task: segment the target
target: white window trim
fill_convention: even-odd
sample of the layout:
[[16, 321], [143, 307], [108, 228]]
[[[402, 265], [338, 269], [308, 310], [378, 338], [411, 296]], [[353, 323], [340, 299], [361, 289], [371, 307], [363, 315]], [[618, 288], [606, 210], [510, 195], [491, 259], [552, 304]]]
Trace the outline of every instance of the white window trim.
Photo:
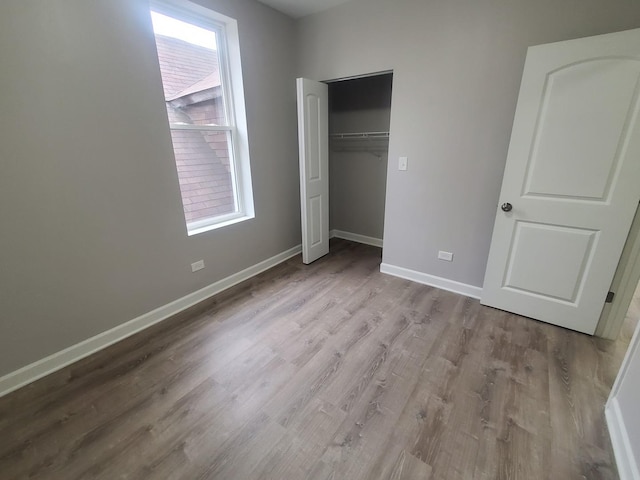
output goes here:
[[233, 132], [234, 128], [230, 126], [208, 125], [203, 125], [180, 123], [171, 123], [171, 129], [176, 130], [195, 130], [200, 131], [205, 130], [223, 132], [229, 131]]
[[170, 124], [170, 129], [225, 131], [231, 132], [232, 143], [228, 146], [232, 149], [234, 164], [232, 170], [232, 182], [238, 203], [238, 212], [193, 222], [187, 223], [187, 235], [191, 236], [220, 228], [254, 218], [255, 214], [251, 174], [247, 124], [239, 39], [238, 25], [236, 20], [186, 0], [151, 0], [150, 5], [151, 10], [190, 22], [208, 29], [214, 28], [222, 34], [217, 36], [218, 48], [218, 58], [222, 79], [223, 93], [229, 126]]

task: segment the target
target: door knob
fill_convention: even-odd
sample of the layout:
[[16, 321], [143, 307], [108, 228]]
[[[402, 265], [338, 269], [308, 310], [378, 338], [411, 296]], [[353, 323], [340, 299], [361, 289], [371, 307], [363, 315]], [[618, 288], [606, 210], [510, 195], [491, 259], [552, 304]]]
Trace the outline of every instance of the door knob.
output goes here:
[[501, 208], [504, 212], [508, 212], [512, 210], [513, 207], [512, 206], [510, 203], [503, 203], [501, 206]]

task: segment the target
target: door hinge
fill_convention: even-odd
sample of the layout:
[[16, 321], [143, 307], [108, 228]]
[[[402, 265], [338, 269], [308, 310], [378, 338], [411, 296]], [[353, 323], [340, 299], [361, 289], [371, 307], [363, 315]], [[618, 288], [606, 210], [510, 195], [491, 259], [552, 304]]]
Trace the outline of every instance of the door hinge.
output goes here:
[[606, 297], [605, 303], [612, 303], [614, 298], [615, 294], [614, 292], [609, 291]]

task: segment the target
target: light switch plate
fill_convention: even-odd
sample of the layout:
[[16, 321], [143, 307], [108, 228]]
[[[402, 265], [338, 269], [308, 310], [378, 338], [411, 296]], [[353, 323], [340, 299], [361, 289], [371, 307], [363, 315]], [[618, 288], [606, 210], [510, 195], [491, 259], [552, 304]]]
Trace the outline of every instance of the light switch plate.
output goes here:
[[408, 168], [408, 157], [399, 157], [398, 170], [402, 171], [406, 171]]

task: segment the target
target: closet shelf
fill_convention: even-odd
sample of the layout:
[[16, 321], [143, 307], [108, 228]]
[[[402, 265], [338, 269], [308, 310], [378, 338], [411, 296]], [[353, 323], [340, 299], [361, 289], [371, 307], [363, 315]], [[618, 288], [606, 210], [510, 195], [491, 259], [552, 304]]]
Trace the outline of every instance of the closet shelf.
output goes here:
[[333, 139], [348, 140], [371, 139], [389, 139], [389, 132], [357, 132], [355, 133], [336, 133], [329, 135]]
[[354, 151], [379, 152], [388, 150], [389, 132], [355, 132], [353, 133], [335, 133], [329, 135], [332, 147], [336, 151]]

